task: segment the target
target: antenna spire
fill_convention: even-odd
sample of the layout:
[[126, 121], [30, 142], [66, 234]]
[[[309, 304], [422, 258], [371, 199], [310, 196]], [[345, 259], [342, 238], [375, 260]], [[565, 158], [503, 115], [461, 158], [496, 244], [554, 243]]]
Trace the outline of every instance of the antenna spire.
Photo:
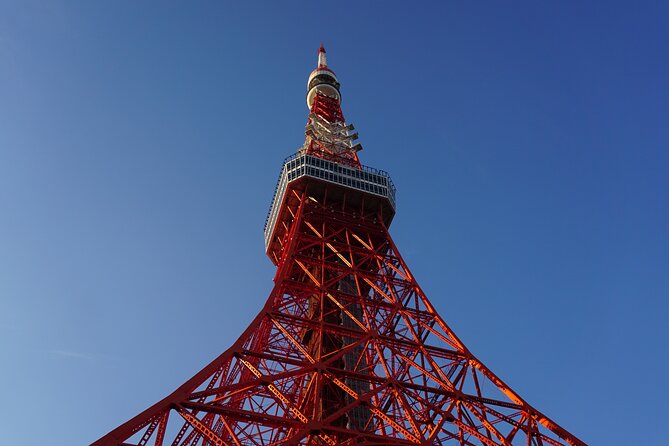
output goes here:
[[326, 52], [323, 44], [322, 41], [318, 51], [318, 67], [327, 66], [326, 56]]

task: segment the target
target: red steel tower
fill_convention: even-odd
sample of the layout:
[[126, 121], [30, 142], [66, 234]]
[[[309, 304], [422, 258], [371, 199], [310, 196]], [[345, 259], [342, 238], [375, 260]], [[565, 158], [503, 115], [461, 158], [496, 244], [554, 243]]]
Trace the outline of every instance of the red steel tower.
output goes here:
[[340, 85], [335, 74], [327, 65], [323, 46], [318, 51], [318, 66], [309, 76], [307, 90], [309, 113], [304, 145], [284, 162], [265, 227], [265, 252], [277, 267], [273, 289], [262, 311], [231, 347], [166, 398], [94, 442], [94, 446], [123, 445], [221, 446], [346, 445], [581, 445], [585, 444], [525, 401], [473, 355], [438, 314], [410, 272], [387, 230], [395, 213], [395, 189], [388, 173], [361, 165], [357, 155], [361, 147], [351, 124], [346, 124], [340, 106]]

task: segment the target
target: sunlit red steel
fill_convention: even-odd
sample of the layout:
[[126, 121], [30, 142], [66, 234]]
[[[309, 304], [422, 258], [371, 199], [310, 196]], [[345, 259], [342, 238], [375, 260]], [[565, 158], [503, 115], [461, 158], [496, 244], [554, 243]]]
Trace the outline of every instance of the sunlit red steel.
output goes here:
[[[268, 254], [277, 267], [275, 285], [263, 309], [237, 341], [229, 349], [166, 398], [96, 441], [93, 445], [223, 445], [230, 446], [319, 445], [581, 445], [585, 444], [527, 403], [470, 353], [432, 306], [404, 262], [387, 229], [394, 213], [394, 203], [386, 194], [363, 191], [363, 185], [348, 186], [307, 173], [286, 184], [270, 224], [267, 245]], [[301, 152], [351, 168], [347, 171], [327, 165], [323, 169], [347, 173], [361, 168], [353, 141], [341, 114], [338, 94], [324, 89], [312, 93], [306, 140]], [[319, 130], [315, 119], [328, 123]]]

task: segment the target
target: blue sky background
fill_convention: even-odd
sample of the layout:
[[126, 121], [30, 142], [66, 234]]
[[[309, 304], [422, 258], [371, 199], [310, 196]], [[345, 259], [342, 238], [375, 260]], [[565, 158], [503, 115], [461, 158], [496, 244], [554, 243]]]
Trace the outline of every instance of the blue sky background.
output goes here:
[[172, 391], [236, 340], [269, 295], [274, 269], [263, 253], [262, 228], [282, 160], [301, 144], [306, 121], [305, 84], [321, 40], [341, 81], [345, 116], [361, 132], [362, 163], [389, 171], [398, 187], [398, 213], [390, 232], [433, 304], [471, 350], [524, 398], [590, 444], [660, 444], [666, 441], [669, 245], [668, 6], [666, 2], [436, 2], [432, 3], [314, 2], [64, 2], [0, 1], [0, 380], [4, 386], [0, 415], [3, 444], [86, 445]]

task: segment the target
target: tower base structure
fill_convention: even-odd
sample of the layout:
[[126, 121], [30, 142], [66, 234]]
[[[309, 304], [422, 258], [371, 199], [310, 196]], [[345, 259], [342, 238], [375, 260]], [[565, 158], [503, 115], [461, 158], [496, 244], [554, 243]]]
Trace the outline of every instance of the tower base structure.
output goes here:
[[[359, 192], [311, 179], [308, 184], [296, 183], [286, 189], [289, 219], [279, 266], [267, 304], [233, 346], [168, 397], [96, 442], [95, 446], [127, 444], [218, 445], [425, 445], [584, 444], [524, 401], [470, 353], [434, 309], [404, 262], [384, 224], [383, 207], [370, 200], [375, 211], [367, 211]], [[165, 434], [172, 423], [180, 426], [165, 444]]]

